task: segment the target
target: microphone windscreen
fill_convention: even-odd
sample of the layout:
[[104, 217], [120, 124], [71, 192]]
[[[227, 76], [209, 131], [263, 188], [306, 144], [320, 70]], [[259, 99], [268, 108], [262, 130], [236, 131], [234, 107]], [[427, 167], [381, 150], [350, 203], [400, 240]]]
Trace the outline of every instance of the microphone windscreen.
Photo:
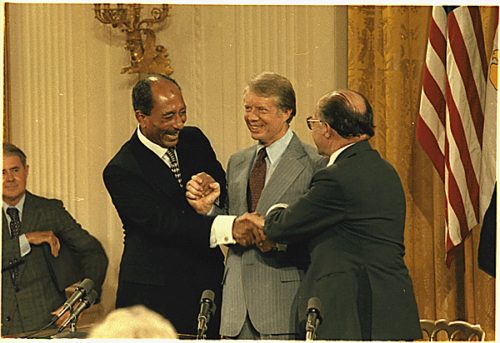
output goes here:
[[86, 298], [89, 305], [88, 305], [89, 307], [94, 304], [96, 300], [98, 295], [96, 291], [92, 289], [88, 294]]
[[86, 278], [80, 283], [79, 288], [85, 290], [86, 294], [87, 293], [92, 289], [94, 288], [94, 281], [88, 278]]
[[209, 301], [213, 302], [215, 297], [215, 293], [211, 290], [209, 289], [207, 289], [202, 292], [201, 301], [207, 300], [211, 300]]
[[321, 302], [319, 298], [317, 297], [312, 297], [308, 300], [307, 311], [308, 312], [309, 312], [314, 309], [315, 310], [318, 312], [321, 312]]

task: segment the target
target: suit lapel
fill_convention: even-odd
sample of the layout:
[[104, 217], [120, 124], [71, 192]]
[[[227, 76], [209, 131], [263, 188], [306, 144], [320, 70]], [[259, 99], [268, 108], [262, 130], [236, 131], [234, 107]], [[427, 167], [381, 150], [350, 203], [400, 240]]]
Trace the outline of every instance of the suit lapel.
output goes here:
[[270, 206], [280, 201], [283, 195], [290, 187], [299, 174], [302, 172], [305, 167], [301, 160], [306, 154], [302, 145], [302, 144], [295, 134], [284, 152], [278, 164], [271, 177], [268, 181], [262, 193], [257, 206], [257, 212], [264, 214]]
[[152, 185], [154, 189], [158, 189], [170, 197], [182, 195], [183, 191], [179, 186], [177, 181], [174, 175], [168, 166], [156, 155], [142, 144], [139, 140], [135, 132], [130, 142], [131, 143], [132, 151], [138, 163], [138, 168], [144, 179]]
[[[235, 187], [236, 193], [238, 195], [236, 199], [234, 197], [236, 205], [236, 209], [231, 209], [231, 213], [236, 213], [240, 214], [244, 213], [248, 211], [247, 196], [247, 190], [250, 171], [252, 165], [256, 155], [256, 150], [257, 146], [255, 146], [250, 149], [245, 150], [240, 157], [239, 161], [236, 161], [235, 165], [231, 167], [236, 171], [232, 181], [233, 185], [232, 187]], [[228, 191], [231, 197], [231, 190]]]
[[[23, 234], [36, 231], [38, 226], [40, 215], [40, 209], [36, 205], [37, 200], [30, 192], [26, 191], [26, 195], [24, 204], [22, 212], [21, 225], [21, 234]], [[21, 264], [18, 268], [18, 282], [20, 282], [23, 276], [27, 264]]]
[[26, 196], [21, 221], [22, 233], [33, 231], [36, 226], [37, 228], [37, 223], [40, 215], [39, 211], [36, 205], [36, 200], [32, 194], [26, 191]]
[[10, 233], [8, 227], [8, 225], [6, 217], [7, 214], [2, 210], [2, 231], [3, 237], [7, 238], [10, 237]]

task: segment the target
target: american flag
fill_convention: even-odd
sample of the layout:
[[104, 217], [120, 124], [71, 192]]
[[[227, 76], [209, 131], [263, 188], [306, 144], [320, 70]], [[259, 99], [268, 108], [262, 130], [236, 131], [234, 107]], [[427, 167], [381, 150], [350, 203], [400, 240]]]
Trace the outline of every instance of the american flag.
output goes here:
[[432, 12], [424, 71], [419, 115], [416, 132], [417, 140], [430, 158], [444, 183], [445, 193], [445, 225], [446, 263], [450, 265], [454, 248], [461, 244], [468, 234], [480, 221], [479, 202], [479, 181], [483, 135], [484, 111], [484, 100], [488, 67], [486, 57], [480, 12], [477, 6], [435, 6]]

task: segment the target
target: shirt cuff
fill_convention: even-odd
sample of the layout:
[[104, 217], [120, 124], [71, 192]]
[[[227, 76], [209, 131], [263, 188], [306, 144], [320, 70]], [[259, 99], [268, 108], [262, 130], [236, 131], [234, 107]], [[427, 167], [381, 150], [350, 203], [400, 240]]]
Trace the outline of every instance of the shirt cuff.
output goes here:
[[30, 253], [31, 249], [31, 247], [25, 234], [23, 234], [19, 236], [19, 241], [20, 253], [21, 257], [23, 257]]
[[286, 209], [288, 206], [288, 204], [284, 203], [279, 203], [272, 205], [268, 210], [266, 213], [266, 216], [273, 210], [277, 208], [279, 208]]
[[215, 212], [215, 205], [212, 205], [211, 209], [210, 209], [206, 215], [207, 216], [214, 216]]
[[227, 244], [237, 244], [232, 235], [232, 231], [233, 223], [237, 216], [231, 215], [220, 215], [215, 217], [211, 227], [210, 240], [210, 247], [214, 248], [220, 245]]

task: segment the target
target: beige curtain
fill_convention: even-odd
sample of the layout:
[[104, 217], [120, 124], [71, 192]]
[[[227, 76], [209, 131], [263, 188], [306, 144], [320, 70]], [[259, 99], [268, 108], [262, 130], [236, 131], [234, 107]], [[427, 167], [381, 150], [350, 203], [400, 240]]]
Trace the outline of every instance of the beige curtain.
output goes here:
[[[8, 54], [6, 53], [6, 49], [4, 49], [3, 53], [4, 67], [2, 71], [3, 75], [2, 85], [3, 91], [3, 98], [4, 100], [1, 105], [2, 109], [1, 114], [2, 112], [3, 134], [3, 142], [9, 142], [10, 138], [10, 132], [8, 124], [9, 124], [8, 116], [9, 110], [9, 104], [8, 97], [9, 99], [8, 89], [5, 82], [6, 76], [6, 70], [5, 66], [7, 63]], [[0, 6], [0, 17], [1, 15], [0, 21], [3, 28], [6, 24], [6, 20], [8, 17], [6, 6], [2, 3]], [[7, 46], [8, 42], [7, 41], [7, 35], [2, 31], [4, 45]]]
[[[376, 119], [376, 134], [373, 140], [375, 146], [397, 169], [404, 185], [407, 200], [406, 243], [406, 258], [413, 280], [421, 318], [436, 319], [441, 318], [466, 320], [479, 323], [486, 331], [488, 340], [495, 340], [495, 280], [477, 268], [477, 247], [479, 240], [479, 227], [474, 228], [472, 234], [458, 251], [450, 268], [445, 265], [444, 233], [443, 184], [425, 154], [416, 141], [415, 134], [415, 125], [419, 110], [422, 69], [424, 62], [431, 8], [418, 6], [348, 6], [348, 88], [356, 89], [367, 95], [373, 106]], [[493, 22], [494, 7], [481, 7], [486, 46], [490, 54], [494, 32]]]

